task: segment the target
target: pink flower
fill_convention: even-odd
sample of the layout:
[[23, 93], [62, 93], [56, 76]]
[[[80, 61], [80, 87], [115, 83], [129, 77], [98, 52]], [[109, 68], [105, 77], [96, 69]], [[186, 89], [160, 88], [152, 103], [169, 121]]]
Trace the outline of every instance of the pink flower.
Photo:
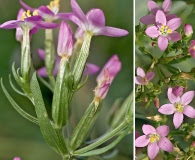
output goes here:
[[181, 35], [177, 32], [175, 30], [180, 26], [182, 22], [181, 18], [174, 18], [168, 21], [167, 20], [165, 15], [163, 11], [159, 10], [158, 10], [156, 14], [155, 21], [156, 21], [156, 25], [155, 26], [151, 26], [147, 28], [145, 32], [148, 36], [152, 38], [157, 38], [158, 36], [158, 45], [161, 51], [162, 49], [162, 51], [166, 50], [166, 49], [168, 45], [168, 40], [175, 42], [181, 39]]
[[195, 40], [192, 40], [189, 48], [188, 51], [194, 59], [195, 57]]
[[173, 151], [173, 146], [169, 139], [166, 138], [169, 132], [169, 127], [165, 125], [157, 127], [156, 130], [153, 126], [149, 125], [143, 125], [142, 128], [143, 132], [145, 135], [138, 137], [135, 141], [135, 146], [138, 147], [144, 147], [148, 145], [147, 152], [148, 152], [148, 156], [150, 159], [154, 159], [158, 153], [159, 151], [159, 149], [161, 149], [165, 151], [169, 152]]
[[138, 67], [137, 70], [137, 76], [135, 78], [135, 83], [140, 85], [144, 85], [148, 84], [149, 81], [154, 77], [155, 73], [153, 72], [148, 72], [146, 75], [144, 71], [141, 67]]
[[183, 121], [183, 114], [191, 118], [195, 118], [195, 109], [188, 104], [193, 100], [194, 96], [194, 91], [189, 91], [184, 94], [180, 97], [181, 96], [175, 96], [173, 93], [173, 89], [171, 88], [169, 88], [167, 93], [169, 101], [172, 103], [170, 104], [165, 104], [161, 106], [158, 110], [159, 112], [163, 114], [168, 115], [174, 114], [173, 122], [176, 129], [179, 128]]
[[170, 10], [172, 5], [172, 1], [170, 0], [165, 0], [162, 5], [162, 9], [160, 9], [158, 5], [153, 0], [149, 0], [148, 3], [148, 7], [149, 11], [153, 14], [144, 16], [139, 20], [144, 24], [148, 25], [153, 24], [155, 24], [155, 16], [158, 10], [162, 10], [165, 13], [167, 20], [170, 20], [174, 18], [177, 18], [177, 16], [173, 14], [168, 14]]
[[16, 157], [12, 160], [21, 160], [21, 158], [20, 157]]
[[184, 32], [187, 37], [190, 37], [193, 33], [193, 29], [191, 25], [189, 24], [185, 24], [184, 27]]

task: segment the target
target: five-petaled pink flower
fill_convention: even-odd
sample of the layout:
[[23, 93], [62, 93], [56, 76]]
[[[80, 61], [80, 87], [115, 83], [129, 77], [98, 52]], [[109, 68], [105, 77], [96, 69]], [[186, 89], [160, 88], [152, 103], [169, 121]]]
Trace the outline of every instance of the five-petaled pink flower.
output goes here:
[[163, 4], [162, 5], [162, 9], [160, 9], [158, 5], [153, 0], [149, 0], [148, 3], [148, 7], [149, 11], [153, 14], [144, 16], [139, 20], [144, 24], [148, 25], [153, 24], [155, 24], [155, 16], [158, 10], [162, 10], [165, 13], [167, 20], [170, 20], [174, 18], [177, 18], [177, 16], [173, 14], [168, 14], [170, 10], [172, 5], [172, 1], [170, 0], [164, 0]]
[[170, 152], [173, 150], [173, 146], [169, 139], [165, 137], [168, 135], [169, 131], [169, 127], [165, 125], [160, 126], [155, 129], [153, 126], [149, 125], [143, 125], [142, 128], [144, 134], [146, 134], [139, 137], [135, 140], [135, 146], [138, 147], [144, 147], [148, 145], [147, 152], [148, 152], [148, 156], [150, 159], [154, 159], [158, 153], [159, 151], [159, 149], [161, 149], [165, 151]]
[[172, 91], [172, 88], [169, 88], [167, 93], [169, 101], [172, 103], [170, 104], [165, 104], [161, 106], [158, 110], [159, 112], [163, 114], [168, 115], [174, 114], [173, 121], [174, 125], [176, 129], [179, 128], [183, 121], [184, 116], [183, 115], [183, 114], [191, 118], [195, 118], [195, 109], [188, 104], [193, 100], [194, 96], [194, 91], [189, 91], [184, 94], [180, 97], [181, 96], [175, 96]]
[[145, 31], [148, 36], [152, 38], [157, 38], [158, 36], [158, 45], [161, 51], [162, 49], [162, 51], [166, 50], [166, 49], [168, 45], [168, 40], [175, 42], [181, 39], [181, 35], [176, 31], [175, 30], [180, 26], [182, 22], [181, 18], [174, 18], [168, 21], [167, 20], [165, 15], [163, 11], [159, 10], [158, 10], [156, 14], [155, 21], [156, 21], [156, 25], [155, 26], [151, 26], [146, 29], [146, 31]]
[[84, 31], [89, 33], [93, 35], [103, 35], [107, 36], [116, 37], [126, 36], [128, 33], [128, 31], [122, 29], [111, 27], [105, 26], [105, 19], [103, 11], [100, 9], [92, 9], [85, 15], [77, 3], [76, 0], [71, 0], [71, 5], [74, 15], [73, 15], [69, 17], [71, 21], [72, 21], [76, 24]]
[[154, 72], [150, 72], [146, 73], [144, 71], [141, 67], [138, 67], [137, 70], [137, 76], [135, 78], [135, 83], [140, 85], [144, 85], [148, 84], [149, 81], [154, 77], [155, 73]]

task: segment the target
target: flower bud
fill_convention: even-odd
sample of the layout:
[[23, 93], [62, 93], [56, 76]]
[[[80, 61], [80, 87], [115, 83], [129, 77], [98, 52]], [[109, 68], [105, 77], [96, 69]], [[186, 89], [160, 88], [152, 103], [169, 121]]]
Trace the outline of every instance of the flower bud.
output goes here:
[[191, 147], [195, 148], [195, 141], [193, 141], [191, 145]]
[[[16, 39], [18, 42], [22, 42], [23, 38], [23, 32], [21, 28], [19, 27], [20, 28], [16, 28]], [[17, 16], [17, 20], [21, 20], [22, 16], [23, 12], [24, 14], [24, 9], [20, 9]]]
[[195, 57], [195, 40], [192, 40], [189, 48], [188, 51], [194, 59]]
[[160, 105], [159, 98], [156, 97], [154, 100], [154, 104], [156, 108], [159, 108]]
[[12, 160], [21, 160], [21, 158], [20, 157], [16, 157]]
[[172, 92], [177, 98], [177, 96], [181, 96], [183, 94], [184, 88], [180, 86], [177, 86], [173, 88]]
[[190, 37], [193, 33], [193, 29], [191, 25], [189, 24], [185, 24], [184, 27], [184, 32], [187, 37]]
[[58, 39], [58, 46], [57, 51], [58, 55], [62, 57], [66, 57], [68, 60], [69, 58], [72, 54], [73, 48], [74, 46], [72, 32], [70, 26], [64, 22], [62, 22], [60, 27]]

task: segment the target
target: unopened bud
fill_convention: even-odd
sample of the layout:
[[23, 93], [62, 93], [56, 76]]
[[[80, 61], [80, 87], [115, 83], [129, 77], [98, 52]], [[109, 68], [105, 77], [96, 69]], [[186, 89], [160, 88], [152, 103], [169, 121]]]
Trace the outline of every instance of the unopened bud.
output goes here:
[[192, 40], [189, 48], [188, 51], [194, 59], [195, 57], [195, 40]]
[[152, 46], [155, 47], [156, 46], [156, 42], [152, 42]]
[[191, 145], [191, 147], [195, 148], [195, 141], [193, 141]]
[[189, 24], [185, 24], [184, 27], [184, 32], [187, 37], [190, 37], [193, 33], [193, 29], [191, 25]]
[[156, 97], [154, 100], [154, 104], [156, 108], [159, 108], [160, 105], [159, 98]]

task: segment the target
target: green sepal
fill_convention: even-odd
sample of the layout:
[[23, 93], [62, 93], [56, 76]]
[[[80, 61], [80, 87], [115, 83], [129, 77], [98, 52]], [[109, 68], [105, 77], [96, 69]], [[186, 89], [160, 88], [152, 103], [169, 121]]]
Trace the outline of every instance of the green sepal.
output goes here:
[[36, 75], [36, 71], [33, 75], [31, 82], [31, 88], [34, 100], [35, 100], [35, 109], [40, 127], [42, 134], [45, 140], [50, 146], [52, 148], [57, 152], [61, 154], [62, 155], [64, 155], [68, 153], [67, 150], [66, 145], [62, 136], [62, 134], [59, 134], [59, 131], [54, 129], [52, 123], [49, 118], [48, 115], [47, 110], [46, 110], [42, 95], [38, 82]]
[[87, 59], [89, 55], [89, 51], [92, 35], [91, 35], [88, 33], [86, 33], [83, 44], [82, 45], [80, 52], [76, 60], [75, 64], [73, 68], [74, 84], [74, 88], [75, 90], [78, 86], [81, 80], [83, 73], [87, 60]]
[[66, 125], [67, 121], [68, 121], [69, 107], [69, 90], [67, 84], [66, 85], [67, 81], [66, 75], [70, 74], [67, 72], [69, 67], [69, 63], [66, 58], [62, 58], [60, 62], [57, 78], [55, 87], [54, 92], [54, 94], [52, 104], [52, 118], [54, 119], [55, 127], [57, 128], [61, 128]]
[[101, 108], [101, 101], [97, 107], [94, 102], [92, 102], [87, 109], [85, 113], [79, 122], [74, 130], [70, 140], [70, 144], [71, 148], [73, 151], [79, 147], [82, 143], [84, 139], [88, 133], [90, 129], [92, 124], [93, 124], [96, 119], [99, 112]]
[[6, 89], [3, 84], [3, 80], [1, 78], [1, 86], [4, 93], [9, 101], [17, 112], [21, 114], [23, 117], [36, 124], [38, 124], [38, 122], [37, 118], [34, 117], [30, 115], [22, 109], [21, 109], [17, 103], [15, 102]]

